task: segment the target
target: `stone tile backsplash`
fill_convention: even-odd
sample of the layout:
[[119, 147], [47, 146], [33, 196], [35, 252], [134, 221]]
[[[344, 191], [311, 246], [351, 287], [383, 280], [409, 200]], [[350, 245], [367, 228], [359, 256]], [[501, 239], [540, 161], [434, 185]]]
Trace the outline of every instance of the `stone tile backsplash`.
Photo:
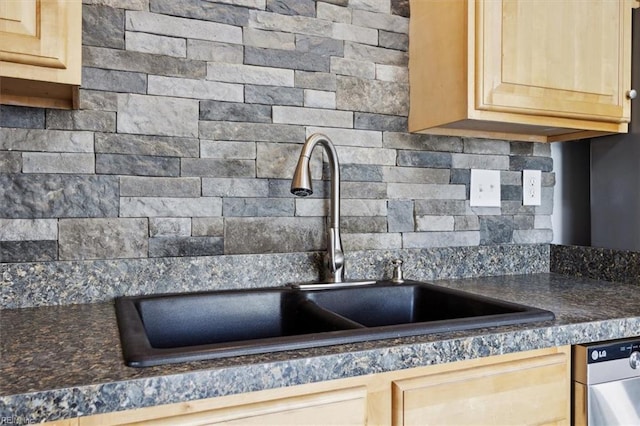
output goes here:
[[[0, 110], [0, 262], [142, 258], [302, 252], [322, 250], [328, 202], [327, 172], [319, 150], [312, 161], [315, 194], [307, 199], [294, 198], [289, 192], [290, 179], [304, 138], [321, 131], [334, 141], [341, 161], [343, 242], [346, 250], [386, 250], [465, 246], [550, 243], [552, 237], [550, 218], [555, 180], [549, 145], [517, 142], [408, 134], [408, 42], [409, 6], [407, 0], [108, 0], [83, 0], [83, 76], [79, 110], [67, 111], [1, 105]], [[473, 209], [469, 204], [470, 168], [501, 170], [502, 207]], [[543, 171], [543, 204], [539, 207], [522, 207], [521, 170], [528, 168]]]

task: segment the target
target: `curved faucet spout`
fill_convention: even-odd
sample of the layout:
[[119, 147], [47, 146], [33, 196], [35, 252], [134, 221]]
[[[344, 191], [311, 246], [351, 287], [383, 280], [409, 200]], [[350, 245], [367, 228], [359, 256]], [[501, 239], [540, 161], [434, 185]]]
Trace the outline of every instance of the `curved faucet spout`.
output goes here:
[[291, 186], [291, 192], [297, 196], [307, 196], [313, 193], [310, 169], [310, 158], [315, 147], [318, 143], [324, 148], [328, 156], [331, 173], [331, 189], [330, 222], [327, 237], [327, 252], [325, 256], [325, 262], [327, 270], [327, 279], [331, 282], [344, 282], [344, 256], [340, 234], [340, 177], [338, 156], [335, 147], [328, 137], [322, 134], [317, 133], [308, 137], [302, 148]]

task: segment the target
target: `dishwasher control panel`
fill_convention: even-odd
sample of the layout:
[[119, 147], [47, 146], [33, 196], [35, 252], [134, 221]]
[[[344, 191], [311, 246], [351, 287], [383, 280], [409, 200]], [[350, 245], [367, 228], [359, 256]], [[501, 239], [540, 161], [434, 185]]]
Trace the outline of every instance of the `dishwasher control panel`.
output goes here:
[[[612, 342], [604, 342], [586, 346], [587, 350], [587, 355], [586, 360], [588, 364], [603, 362], [633, 357], [640, 357], [640, 339], [633, 339], [631, 340], [627, 340]], [[632, 355], [636, 353], [639, 355]]]

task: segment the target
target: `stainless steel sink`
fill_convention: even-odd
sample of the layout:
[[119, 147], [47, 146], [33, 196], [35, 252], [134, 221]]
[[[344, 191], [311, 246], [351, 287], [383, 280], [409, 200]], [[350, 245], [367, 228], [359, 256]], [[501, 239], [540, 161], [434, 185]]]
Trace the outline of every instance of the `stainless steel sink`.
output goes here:
[[300, 290], [289, 288], [223, 291], [146, 296], [124, 297], [116, 299], [116, 311], [125, 361], [127, 365], [136, 367], [305, 348], [449, 331], [453, 331], [555, 319], [552, 312], [484, 297], [420, 282], [408, 281], [401, 285], [383, 281], [369, 286], [315, 290]]

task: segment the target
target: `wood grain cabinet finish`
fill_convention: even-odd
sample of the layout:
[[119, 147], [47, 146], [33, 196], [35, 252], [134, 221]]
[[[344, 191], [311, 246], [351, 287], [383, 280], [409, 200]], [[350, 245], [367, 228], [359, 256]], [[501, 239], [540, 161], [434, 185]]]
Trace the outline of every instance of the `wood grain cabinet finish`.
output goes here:
[[527, 358], [517, 358], [455, 370], [446, 371], [393, 382], [393, 426], [428, 425], [570, 425], [570, 383], [569, 352], [543, 353]]
[[516, 0], [411, 0], [410, 43], [410, 106], [409, 129], [413, 132], [545, 142], [571, 140], [627, 131], [631, 105], [628, 94], [631, 89], [631, 10], [639, 5], [636, 0], [560, 0], [556, 1]]
[[81, 81], [81, 53], [82, 5], [81, 0], [1, 0], [0, 5], [0, 103], [6, 104], [60, 108], [70, 108], [77, 107], [78, 97], [78, 87]]
[[566, 346], [429, 366], [256, 392], [104, 414], [73, 419], [65, 423], [51, 423], [63, 426], [146, 425], [356, 425], [502, 425], [547, 424], [568, 425], [570, 421], [570, 348]]

